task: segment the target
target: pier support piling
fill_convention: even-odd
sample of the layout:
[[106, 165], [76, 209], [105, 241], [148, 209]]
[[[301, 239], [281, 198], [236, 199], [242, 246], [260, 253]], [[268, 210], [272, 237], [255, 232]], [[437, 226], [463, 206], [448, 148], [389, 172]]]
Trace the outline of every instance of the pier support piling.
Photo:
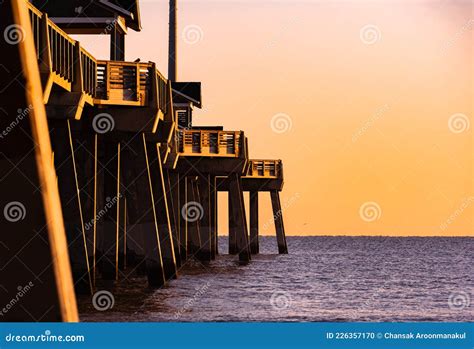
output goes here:
[[159, 149], [159, 145], [155, 143], [145, 143], [145, 147], [147, 152], [147, 162], [149, 166], [150, 186], [153, 194], [156, 217], [158, 224], [158, 230], [160, 238], [160, 243], [162, 255], [162, 261], [166, 280], [177, 278], [177, 272], [176, 259], [174, 249], [174, 243], [172, 234], [169, 209], [166, 192], [161, 156]]
[[218, 222], [217, 217], [218, 193], [216, 185], [216, 177], [211, 175], [210, 178], [210, 194], [211, 224], [211, 259], [215, 259], [218, 252]]
[[258, 191], [253, 191], [249, 193], [250, 205], [250, 249], [252, 254], [259, 254], [259, 222]]
[[166, 191], [166, 195], [167, 199], [171, 230], [173, 241], [173, 245], [177, 269], [181, 266], [180, 245], [180, 236], [179, 232], [180, 228], [179, 218], [180, 220], [179, 211], [179, 173], [171, 171], [167, 169], [163, 169], [164, 179]]
[[229, 184], [229, 195], [232, 202], [232, 215], [235, 225], [236, 244], [239, 257], [240, 262], [248, 262], [251, 258], [248, 237], [247, 221], [246, 219], [243, 193], [241, 183], [241, 178], [239, 174], [235, 173], [228, 176]]
[[279, 254], [287, 254], [288, 252], [285, 233], [283, 221], [283, 218], [281, 206], [279, 192], [274, 190], [270, 191], [273, 212], [273, 216], [275, 224], [277, 238], [278, 248]]
[[126, 236], [128, 240], [127, 245], [131, 249], [135, 249], [134, 253], [138, 258], [142, 252], [145, 254], [145, 267], [150, 287], [160, 287], [164, 285], [166, 281], [162, 259], [162, 254], [153, 189], [151, 185], [152, 181], [151, 177], [150, 168], [147, 156], [147, 148], [144, 138], [138, 135], [132, 138], [128, 143], [126, 165], [126, 186], [128, 191], [127, 202], [127, 208], [130, 229]]
[[183, 212], [185, 208], [187, 201], [188, 194], [187, 177], [184, 175], [179, 176], [179, 204], [177, 210], [177, 215], [179, 218], [179, 223], [180, 227], [179, 231], [180, 237], [180, 255], [183, 263], [187, 258], [188, 250], [188, 228], [187, 221]]
[[198, 192], [197, 180], [193, 177], [188, 177], [188, 199], [184, 211], [184, 218], [187, 222], [188, 232], [188, 254], [195, 255], [199, 251], [201, 247], [200, 228], [199, 220], [195, 217], [197, 205], [200, 205], [199, 190]]
[[212, 229], [211, 206], [211, 185], [210, 180], [211, 176], [208, 174], [199, 174], [198, 179], [199, 201], [200, 206], [197, 207], [199, 211], [200, 218], [199, 223], [201, 245], [200, 249], [197, 253], [196, 256], [199, 260], [209, 262], [212, 258]]
[[233, 255], [237, 254], [236, 228], [236, 223], [234, 217], [233, 200], [229, 190], [228, 195], [228, 226], [229, 242], [228, 240], [229, 248], [229, 254]]

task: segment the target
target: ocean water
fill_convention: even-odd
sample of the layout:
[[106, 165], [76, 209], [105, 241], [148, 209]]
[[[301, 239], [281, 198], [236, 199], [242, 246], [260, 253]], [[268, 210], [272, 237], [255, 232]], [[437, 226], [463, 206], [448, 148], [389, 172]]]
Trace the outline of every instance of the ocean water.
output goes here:
[[[242, 266], [237, 263], [237, 256], [222, 254], [214, 261], [206, 265], [193, 261], [187, 262], [180, 271], [179, 278], [170, 282], [167, 287], [157, 290], [147, 289], [145, 277], [133, 277], [123, 281], [110, 290], [114, 298], [114, 308], [99, 312], [93, 307], [91, 297], [79, 297], [79, 304], [81, 321], [474, 321], [474, 238], [397, 238], [375, 237], [287, 237], [289, 255], [278, 255], [275, 238], [263, 237], [260, 241], [261, 254], [253, 257], [251, 264]], [[220, 253], [227, 253], [227, 238], [221, 237], [219, 243]]]

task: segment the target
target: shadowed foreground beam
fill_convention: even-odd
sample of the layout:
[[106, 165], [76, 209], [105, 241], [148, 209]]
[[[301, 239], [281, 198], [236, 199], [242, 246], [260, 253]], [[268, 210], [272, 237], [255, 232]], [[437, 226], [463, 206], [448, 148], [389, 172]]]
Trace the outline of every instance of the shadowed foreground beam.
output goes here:
[[[1, 268], [0, 287], [1, 304], [7, 304], [11, 299], [16, 298], [20, 287], [27, 296], [22, 298], [21, 305], [17, 304], [2, 315], [2, 321], [78, 321], [76, 302], [71, 273], [62, 213], [56, 179], [56, 175], [52, 161], [52, 153], [37, 62], [26, 2], [14, 0], [2, 2], [0, 14], [0, 32], [5, 33], [6, 27], [14, 24], [22, 28], [22, 39], [15, 45], [8, 44], [5, 40], [0, 40], [0, 49], [2, 53], [2, 68], [0, 74], [0, 96], [2, 103], [0, 129], [5, 130], [18, 116], [18, 108], [29, 108], [29, 114], [15, 126], [6, 137], [0, 139], [0, 169], [1, 185], [0, 208], [3, 212], [0, 216], [0, 264]], [[25, 270], [25, 264], [32, 270]]]

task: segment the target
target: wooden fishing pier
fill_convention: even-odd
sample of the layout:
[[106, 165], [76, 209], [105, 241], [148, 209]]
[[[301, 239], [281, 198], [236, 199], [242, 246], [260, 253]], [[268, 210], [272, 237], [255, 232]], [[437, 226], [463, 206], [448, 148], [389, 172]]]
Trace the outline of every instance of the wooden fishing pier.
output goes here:
[[[176, 1], [170, 0], [170, 57], [168, 79], [161, 73], [153, 62], [125, 62], [125, 37], [128, 30], [141, 31], [139, 4], [136, 0], [97, 1], [7, 0], [0, 4], [0, 46], [2, 54], [0, 60], [0, 184], [2, 192], [0, 197], [1, 305], [18, 296], [19, 288], [31, 281], [34, 285], [18, 305], [2, 315], [1, 321], [78, 321], [76, 294], [95, 294], [98, 280], [120, 281], [122, 273], [140, 271], [147, 275], [149, 287], [160, 287], [178, 276], [180, 268], [189, 257], [210, 263], [218, 254], [218, 191], [228, 191], [229, 225], [229, 253], [237, 255], [241, 263], [249, 263], [252, 254], [258, 253], [259, 218], [259, 192], [268, 192], [271, 198], [279, 253], [288, 253], [279, 194], [283, 186], [283, 166], [281, 160], [252, 160], [249, 156], [248, 141], [242, 130], [227, 131], [222, 127], [200, 127], [195, 125], [191, 112], [202, 105], [200, 82], [177, 82], [176, 61]], [[97, 60], [70, 34], [106, 35], [110, 36], [110, 60]], [[245, 212], [244, 190], [250, 193], [249, 223]]]

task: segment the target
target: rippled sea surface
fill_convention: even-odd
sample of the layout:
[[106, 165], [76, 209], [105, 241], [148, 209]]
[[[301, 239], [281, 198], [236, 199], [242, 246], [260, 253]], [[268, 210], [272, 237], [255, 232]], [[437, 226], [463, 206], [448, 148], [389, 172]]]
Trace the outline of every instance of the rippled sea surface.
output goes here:
[[[242, 266], [237, 263], [237, 257], [222, 254], [207, 266], [195, 261], [189, 261], [180, 271], [179, 278], [170, 282], [164, 289], [148, 290], [145, 277], [133, 277], [110, 289], [115, 299], [114, 308], [99, 313], [92, 305], [91, 297], [79, 297], [81, 321], [474, 321], [474, 238], [395, 238], [373, 237], [288, 237], [289, 255], [276, 255], [277, 248], [275, 238], [263, 237], [260, 243], [261, 254], [253, 257], [251, 264]], [[220, 252], [227, 253], [227, 238], [221, 237], [219, 243]]]

